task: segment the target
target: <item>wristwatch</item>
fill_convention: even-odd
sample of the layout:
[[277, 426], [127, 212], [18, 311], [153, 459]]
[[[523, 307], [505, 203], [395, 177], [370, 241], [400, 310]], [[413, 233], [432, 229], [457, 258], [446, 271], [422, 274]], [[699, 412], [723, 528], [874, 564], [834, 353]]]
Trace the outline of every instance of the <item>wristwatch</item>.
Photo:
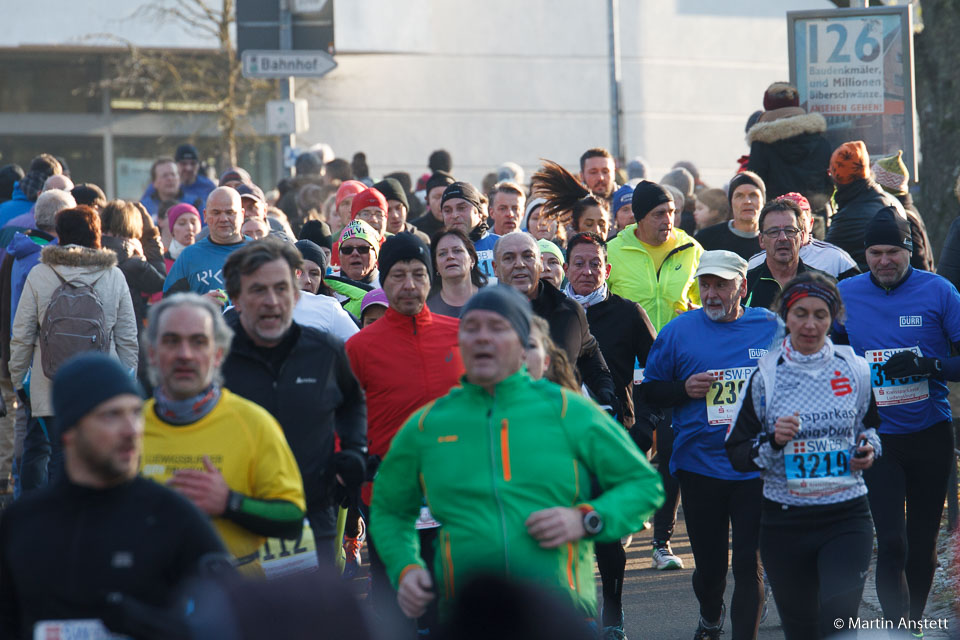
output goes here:
[[583, 519], [583, 524], [585, 531], [588, 536], [594, 536], [598, 534], [602, 531], [604, 525], [602, 516], [589, 505], [581, 505], [576, 508], [581, 512]]

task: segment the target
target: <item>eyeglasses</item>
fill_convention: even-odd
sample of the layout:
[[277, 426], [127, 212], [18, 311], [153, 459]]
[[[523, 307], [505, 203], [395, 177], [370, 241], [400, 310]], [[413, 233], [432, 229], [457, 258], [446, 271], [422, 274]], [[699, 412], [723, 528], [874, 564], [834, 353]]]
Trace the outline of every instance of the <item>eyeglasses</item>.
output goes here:
[[775, 239], [779, 237], [782, 232], [788, 239], [796, 238], [800, 232], [800, 229], [793, 227], [784, 227], [782, 228], [774, 228], [768, 229], [762, 232], [764, 236], [771, 239]]
[[341, 246], [338, 252], [342, 255], [350, 255], [354, 253], [354, 251], [361, 255], [365, 255], [369, 253], [372, 248], [369, 246], [347, 246], [345, 247]]

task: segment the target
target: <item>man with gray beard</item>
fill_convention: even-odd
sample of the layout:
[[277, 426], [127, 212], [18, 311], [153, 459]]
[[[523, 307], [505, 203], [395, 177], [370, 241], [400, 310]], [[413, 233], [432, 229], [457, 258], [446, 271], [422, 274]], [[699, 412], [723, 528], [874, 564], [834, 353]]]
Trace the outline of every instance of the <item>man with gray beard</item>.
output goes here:
[[747, 296], [747, 261], [731, 251], [719, 250], [703, 252], [696, 272], [703, 308], [683, 313], [663, 326], [647, 357], [643, 385], [643, 397], [654, 406], [673, 409], [674, 448], [670, 460], [670, 472], [679, 479], [686, 523], [696, 567], [691, 579], [701, 608], [695, 638], [717, 638], [726, 616], [722, 597], [727, 583], [729, 530], [732, 526], [732, 566], [735, 583], [731, 604], [732, 638], [756, 638], [761, 607], [762, 585], [758, 565], [758, 551], [762, 490], [762, 481], [757, 474], [734, 470], [724, 452], [725, 437], [732, 424], [741, 391], [756, 367], [756, 362], [783, 335], [782, 325], [774, 314], [766, 309], [741, 307], [741, 300]]

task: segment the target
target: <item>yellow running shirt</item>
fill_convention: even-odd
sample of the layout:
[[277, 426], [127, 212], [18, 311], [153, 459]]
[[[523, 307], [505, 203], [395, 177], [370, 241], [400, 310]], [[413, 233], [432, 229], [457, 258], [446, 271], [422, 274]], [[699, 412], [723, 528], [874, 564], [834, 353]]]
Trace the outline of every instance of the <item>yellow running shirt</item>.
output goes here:
[[[223, 476], [231, 490], [259, 500], [286, 500], [306, 510], [301, 476], [296, 462], [279, 425], [267, 411], [254, 403], [223, 389], [219, 401], [210, 413], [195, 423], [179, 426], [164, 422], [156, 415], [154, 399], [149, 400], [145, 408], [145, 429], [141, 467], [142, 475], [163, 484], [179, 469], [204, 469], [203, 456], [208, 456]], [[230, 553], [237, 558], [243, 558], [257, 552], [266, 539], [222, 517], [216, 517], [212, 522]]]

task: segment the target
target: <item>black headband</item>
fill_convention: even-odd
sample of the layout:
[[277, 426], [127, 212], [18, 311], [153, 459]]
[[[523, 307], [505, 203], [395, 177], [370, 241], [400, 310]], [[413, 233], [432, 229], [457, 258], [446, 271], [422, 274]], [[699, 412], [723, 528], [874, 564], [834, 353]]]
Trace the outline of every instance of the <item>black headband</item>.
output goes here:
[[781, 316], [785, 321], [789, 310], [798, 300], [807, 297], [814, 297], [823, 300], [827, 305], [831, 313], [831, 317], [835, 319], [839, 315], [840, 303], [840, 299], [834, 290], [817, 282], [799, 282], [788, 287], [782, 294], [782, 303]]

